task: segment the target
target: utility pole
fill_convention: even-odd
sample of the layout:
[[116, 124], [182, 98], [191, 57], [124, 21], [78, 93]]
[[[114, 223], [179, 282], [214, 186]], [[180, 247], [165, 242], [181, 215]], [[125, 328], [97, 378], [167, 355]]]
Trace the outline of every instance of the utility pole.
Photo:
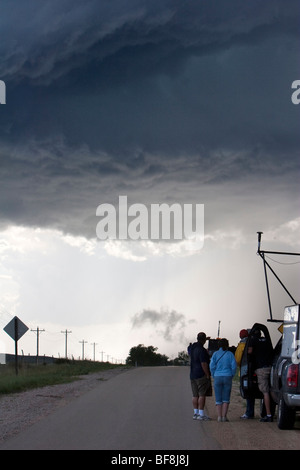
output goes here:
[[82, 360], [84, 360], [84, 344], [85, 344], [88, 342], [83, 340], [78, 342], [82, 344]]
[[100, 351], [100, 352], [102, 356], [101, 362], [103, 362], [103, 353], [104, 355], [105, 351]]
[[36, 330], [31, 329], [31, 331], [37, 333], [37, 347], [36, 362], [38, 365], [39, 351], [39, 333], [46, 331], [44, 329], [40, 330], [38, 326]]
[[220, 325], [221, 321], [219, 321], [218, 324], [218, 333], [217, 337], [220, 338]]
[[91, 343], [92, 346], [93, 344], [93, 359], [95, 363], [95, 346], [98, 344], [94, 342], [95, 343]]
[[65, 357], [67, 360], [67, 335], [71, 333], [72, 333], [72, 331], [68, 331], [67, 328], [65, 331], [61, 331], [61, 333], [65, 334]]

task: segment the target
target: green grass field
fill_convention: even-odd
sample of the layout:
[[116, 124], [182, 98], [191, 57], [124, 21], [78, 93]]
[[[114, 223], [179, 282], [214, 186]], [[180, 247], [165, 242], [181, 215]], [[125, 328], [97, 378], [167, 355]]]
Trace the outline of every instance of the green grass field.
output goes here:
[[87, 361], [65, 361], [61, 360], [54, 364], [40, 365], [23, 365], [19, 368], [18, 375], [16, 375], [14, 365], [0, 365], [0, 394], [6, 394], [20, 392], [30, 389], [45, 386], [71, 382], [77, 379], [82, 375], [89, 374], [114, 368], [127, 367], [125, 366], [107, 363]]

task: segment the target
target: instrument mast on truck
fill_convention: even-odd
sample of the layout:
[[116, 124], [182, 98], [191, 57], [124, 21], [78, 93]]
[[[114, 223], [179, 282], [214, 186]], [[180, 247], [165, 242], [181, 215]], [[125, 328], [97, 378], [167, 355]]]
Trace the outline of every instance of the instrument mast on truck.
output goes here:
[[300, 256], [300, 253], [285, 252], [277, 251], [271, 251], [261, 250], [261, 237], [264, 232], [257, 232], [258, 236], [258, 247], [257, 254], [262, 258], [264, 266], [264, 270], [266, 285], [268, 300], [269, 309], [270, 317], [269, 322], [282, 322], [282, 319], [275, 319], [273, 318], [269, 287], [267, 267], [275, 277], [285, 291], [296, 306], [298, 303], [289, 291], [270, 265], [266, 260], [265, 254], [287, 255], [292, 256]]

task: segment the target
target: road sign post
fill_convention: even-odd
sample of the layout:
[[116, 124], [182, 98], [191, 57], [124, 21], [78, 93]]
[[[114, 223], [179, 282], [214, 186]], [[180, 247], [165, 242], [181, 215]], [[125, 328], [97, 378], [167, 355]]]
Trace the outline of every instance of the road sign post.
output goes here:
[[28, 327], [16, 316], [2, 329], [15, 341], [15, 367], [16, 375], [18, 375], [18, 340], [28, 331]]
[[16, 316], [14, 319], [14, 334], [15, 340], [14, 338], [15, 344], [15, 371], [17, 376], [18, 374], [18, 322]]

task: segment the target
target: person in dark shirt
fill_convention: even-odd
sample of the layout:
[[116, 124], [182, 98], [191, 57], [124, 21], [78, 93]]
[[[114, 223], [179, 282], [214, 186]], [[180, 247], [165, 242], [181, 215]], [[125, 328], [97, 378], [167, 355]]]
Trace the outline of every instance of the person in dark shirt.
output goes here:
[[202, 332], [197, 335], [197, 342], [189, 346], [188, 350], [190, 357], [190, 376], [192, 392], [193, 396], [192, 400], [194, 411], [193, 419], [196, 419], [206, 421], [211, 419], [204, 413], [204, 408], [207, 395], [211, 396], [211, 384], [209, 366], [209, 355], [207, 351], [204, 347], [206, 340], [206, 334]]
[[270, 384], [269, 386], [273, 351], [272, 347], [265, 337], [262, 337], [259, 328], [253, 332], [253, 334], [250, 339], [248, 347], [248, 354], [251, 355], [251, 360], [253, 361], [255, 372], [257, 376], [258, 382], [258, 389], [262, 392], [264, 400], [267, 416], [260, 419], [260, 421], [265, 422], [272, 422], [273, 418], [271, 413], [270, 398]]

